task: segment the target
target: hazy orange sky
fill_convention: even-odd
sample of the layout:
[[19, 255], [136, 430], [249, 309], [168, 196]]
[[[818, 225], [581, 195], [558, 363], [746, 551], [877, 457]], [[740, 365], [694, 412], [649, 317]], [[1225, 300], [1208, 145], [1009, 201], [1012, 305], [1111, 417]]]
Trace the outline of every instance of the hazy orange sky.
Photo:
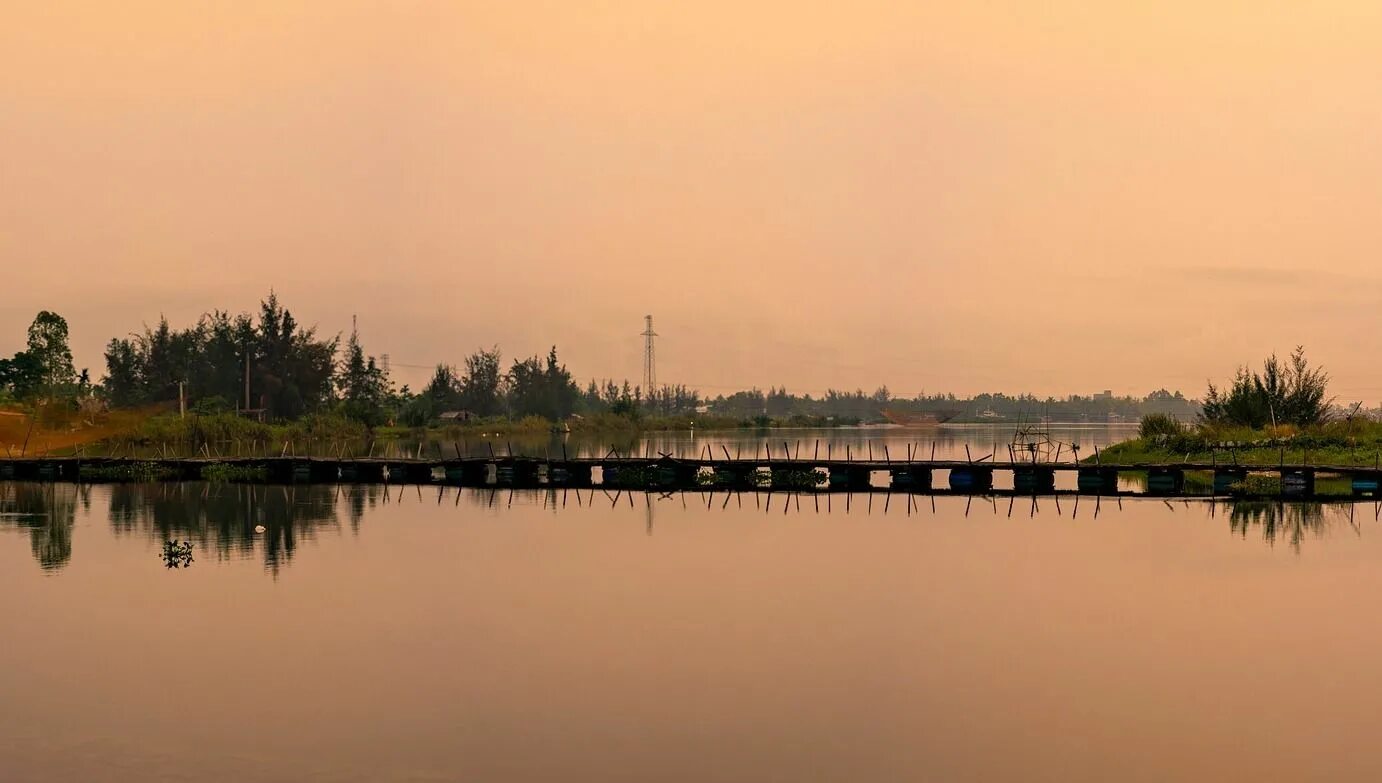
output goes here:
[[543, 352], [553, 342], [577, 377], [639, 377], [643, 314], [657, 318], [660, 380], [720, 390], [781, 383], [798, 392], [886, 384], [895, 392], [1006, 390], [1056, 394], [1181, 388], [1196, 394], [1239, 364], [1301, 343], [1335, 375], [1335, 392], [1347, 399], [1382, 400], [1382, 368], [1374, 359], [1382, 273], [1382, 3], [1086, 3], [663, 2], [59, 2], [7, 3], [0, 29], [0, 353], [16, 351], [36, 310], [53, 308], [69, 318], [77, 362], [101, 375], [103, 343], [163, 314], [181, 325], [214, 308], [251, 309], [271, 286], [302, 319], [333, 335], [358, 314], [367, 350], [392, 355], [398, 381], [419, 384], [427, 366], [497, 342], [509, 357]]

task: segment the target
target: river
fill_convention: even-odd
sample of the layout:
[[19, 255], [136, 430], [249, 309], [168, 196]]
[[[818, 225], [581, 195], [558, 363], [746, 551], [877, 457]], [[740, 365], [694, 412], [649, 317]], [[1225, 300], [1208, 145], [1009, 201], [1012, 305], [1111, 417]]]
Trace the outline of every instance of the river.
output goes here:
[[[1371, 743], [1382, 635], [1368, 623], [1382, 608], [1382, 531], [1376, 504], [1285, 505], [1142, 499], [934, 497], [893, 494], [568, 492], [386, 486], [251, 486], [199, 483], [85, 485], [0, 483], [0, 614], [6, 661], [0, 672], [0, 778], [7, 781], [845, 781], [1370, 780], [1382, 775], [1382, 749]], [[1009, 432], [979, 426], [923, 435], [900, 430], [770, 434], [771, 441], [925, 452], [937, 441], [938, 457], [1005, 449]], [[660, 436], [640, 449], [750, 448], [755, 441], [735, 436]], [[1124, 433], [1099, 426], [1055, 434], [1092, 448]], [[191, 542], [191, 563], [163, 559], [168, 540]]]

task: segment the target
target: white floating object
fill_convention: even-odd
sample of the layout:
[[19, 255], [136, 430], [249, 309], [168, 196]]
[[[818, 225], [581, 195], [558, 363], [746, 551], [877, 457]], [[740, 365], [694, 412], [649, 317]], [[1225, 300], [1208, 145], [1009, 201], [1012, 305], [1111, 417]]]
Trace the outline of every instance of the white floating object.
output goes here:
[[253, 531], [257, 534], [263, 534], [266, 530], [265, 526], [261, 525], [256, 525]]

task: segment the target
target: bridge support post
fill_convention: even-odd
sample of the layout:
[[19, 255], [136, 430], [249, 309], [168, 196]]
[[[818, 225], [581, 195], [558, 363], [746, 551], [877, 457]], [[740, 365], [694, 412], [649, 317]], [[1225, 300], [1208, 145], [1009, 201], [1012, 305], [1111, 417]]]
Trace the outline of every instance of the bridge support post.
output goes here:
[[399, 462], [388, 463], [388, 482], [393, 483], [431, 483], [432, 477], [432, 469], [431, 464], [411, 462], [407, 463]]
[[1149, 494], [1166, 495], [1179, 494], [1184, 488], [1184, 471], [1178, 468], [1162, 467], [1153, 467], [1148, 469], [1147, 487]]
[[1235, 484], [1240, 484], [1246, 480], [1248, 472], [1245, 468], [1229, 467], [1220, 467], [1215, 470], [1213, 478], [1213, 493], [1218, 494], [1229, 494]]
[[290, 467], [291, 479], [293, 483], [306, 482], [310, 482], [312, 478], [312, 468], [311, 463], [307, 460], [291, 460]]
[[901, 468], [893, 468], [890, 472], [890, 484], [893, 489], [923, 492], [932, 490], [933, 470], [929, 467], [909, 466]]
[[1369, 473], [1356, 473], [1351, 476], [1351, 491], [1354, 496], [1365, 496], [1378, 497], [1382, 487], [1382, 472], [1371, 472]]
[[657, 466], [655, 462], [644, 460], [620, 460], [619, 462], [602, 463], [602, 485], [613, 488], [632, 489], [645, 489], [657, 483], [658, 479], [656, 475]]
[[536, 486], [538, 482], [538, 476], [539, 470], [537, 461], [529, 459], [517, 458], [507, 458], [496, 462], [496, 483], [504, 486], [523, 487]]
[[657, 469], [654, 473], [654, 479], [658, 486], [665, 488], [681, 488], [694, 487], [697, 483], [698, 467], [694, 464], [672, 459], [662, 459], [657, 465]]
[[1301, 467], [1299, 468], [1284, 468], [1280, 469], [1282, 492], [1283, 496], [1290, 497], [1302, 497], [1314, 495], [1316, 487], [1316, 471], [1312, 468]]
[[1080, 492], [1094, 494], [1115, 494], [1118, 490], [1118, 471], [1115, 469], [1096, 465], [1077, 468], [1077, 487]]
[[341, 463], [336, 461], [320, 460], [313, 460], [308, 462], [309, 480], [316, 483], [333, 483], [341, 479]]
[[992, 489], [993, 483], [993, 467], [972, 465], [952, 468], [949, 477], [949, 485], [952, 490], [964, 492], [986, 492]]
[[1018, 465], [1013, 470], [1014, 489], [1019, 492], [1032, 493], [1050, 492], [1055, 490], [1055, 470], [1049, 466], [1037, 465]]
[[847, 465], [833, 465], [828, 468], [830, 486], [834, 488], [853, 489], [867, 489], [871, 483], [871, 472], [867, 467], [845, 464]]
[[445, 462], [444, 469], [446, 482], [466, 486], [482, 486], [488, 483], [489, 469], [492, 463], [482, 460], [468, 460]]
[[588, 464], [564, 462], [557, 462], [548, 464], [548, 483], [560, 486], [581, 487], [592, 486], [592, 466]]

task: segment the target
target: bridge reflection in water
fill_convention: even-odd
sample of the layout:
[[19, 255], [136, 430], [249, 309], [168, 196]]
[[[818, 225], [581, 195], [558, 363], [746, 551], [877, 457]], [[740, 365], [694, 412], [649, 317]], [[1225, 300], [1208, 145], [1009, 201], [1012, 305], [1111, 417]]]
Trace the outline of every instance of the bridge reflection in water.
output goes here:
[[1382, 518], [1382, 503], [1375, 501], [1336, 501], [1226, 500], [1214, 498], [1150, 498], [1120, 494], [1092, 496], [1071, 492], [1038, 495], [1010, 492], [921, 494], [877, 488], [855, 491], [720, 489], [650, 491], [600, 487], [570, 488], [462, 487], [447, 485], [332, 484], [268, 485], [201, 482], [124, 483], [105, 485], [0, 481], [0, 528], [27, 533], [34, 560], [45, 570], [56, 571], [67, 565], [73, 556], [73, 530], [79, 517], [106, 521], [114, 536], [146, 538], [151, 550], [169, 540], [185, 539], [195, 543], [202, 563], [238, 557], [258, 556], [266, 570], [275, 575], [308, 543], [323, 534], [358, 533], [366, 516], [381, 506], [427, 506], [483, 510], [498, 517], [516, 505], [557, 513], [638, 512], [644, 534], [654, 535], [658, 510], [669, 504], [706, 514], [857, 515], [1030, 518], [1047, 517], [1094, 520], [1123, 510], [1125, 503], [1164, 506], [1170, 514], [1182, 510], [1228, 520], [1230, 532], [1247, 539], [1254, 530], [1268, 543], [1283, 542], [1297, 549], [1308, 539], [1336, 526], [1362, 535], [1364, 523]]

